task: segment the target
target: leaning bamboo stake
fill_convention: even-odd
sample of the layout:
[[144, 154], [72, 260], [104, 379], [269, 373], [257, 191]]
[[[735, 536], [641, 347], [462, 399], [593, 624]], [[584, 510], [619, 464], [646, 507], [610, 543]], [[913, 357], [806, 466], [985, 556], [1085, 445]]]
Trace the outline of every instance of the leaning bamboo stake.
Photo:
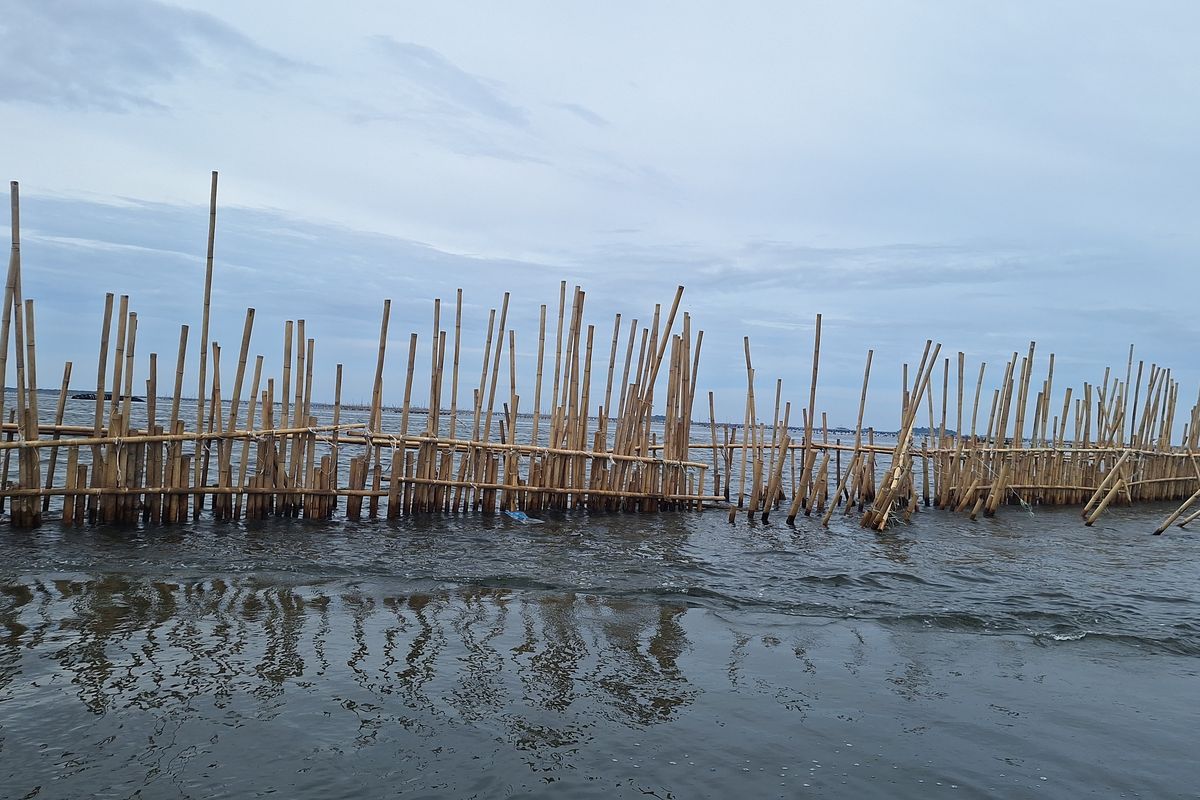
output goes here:
[[[64, 363], [64, 371], [58, 400], [55, 412], [55, 422], [56, 428], [62, 425], [73, 365], [70, 360]], [[48, 489], [53, 487], [56, 471], [58, 448], [51, 448], [48, 464], [45, 485]], [[49, 496], [43, 502], [43, 512], [49, 512]], [[61, 437], [61, 433], [55, 430], [52, 439], [58, 441]], [[69, 464], [67, 475], [73, 479], [72, 469]], [[77, 452], [78, 447], [72, 447], [71, 452]]]
[[408, 436], [411, 396], [418, 344], [418, 334], [411, 333], [409, 342], [407, 366], [400, 429], [399, 443], [402, 448]]
[[[773, 507], [773, 499], [781, 483], [784, 465], [786, 460], [781, 456], [772, 462], [771, 476], [766, 489], [766, 500], [762, 509], [761, 520], [764, 524], [769, 523], [769, 517]], [[785, 431], [782, 435], [782, 446], [785, 451], [789, 441], [789, 436]]]
[[[873, 349], [868, 349], [866, 363], [860, 395], [860, 400], [855, 429], [855, 439], [849, 467], [840, 482], [835, 492], [834, 499], [830, 504], [821, 521], [822, 526], [827, 528], [831, 519], [833, 511], [846, 488], [847, 484], [852, 484], [858, 480], [860, 458], [862, 446], [862, 429], [871, 368], [873, 357]], [[846, 501], [848, 507], [852, 505], [849, 496]]]
[[[247, 424], [250, 429], [254, 427], [260, 388], [260, 383], [264, 359], [262, 355], [256, 355], [251, 391], [248, 397]], [[243, 445], [239, 462], [239, 470], [237, 482], [237, 486], [245, 488], [249, 461], [250, 438], [243, 441]], [[233, 517], [236, 520], [241, 518], [242, 512], [243, 495], [239, 493], [235, 497]], [[335, 453], [338, 431], [336, 427], [333, 434], [335, 445]], [[228, 425], [228, 430], [233, 430], [235, 426], [235, 420]], [[332, 424], [336, 426], [339, 421], [336, 413]]]
[[1160, 535], [1167, 529], [1177, 520], [1186, 513], [1189, 508], [1198, 500], [1200, 500], [1200, 488], [1195, 493], [1190, 496], [1180, 505], [1178, 509], [1171, 514], [1153, 531], [1153, 535]]
[[605, 392], [605, 397], [599, 424], [599, 428], [604, 438], [604, 446], [607, 447], [608, 419], [612, 417], [611, 400], [614, 375], [620, 334], [621, 313], [616, 313], [614, 321], [614, 327], [612, 336]]
[[[254, 308], [248, 308], [245, 318], [228, 418], [224, 430], [236, 430], [240, 410], [241, 398], [255, 313]], [[230, 485], [232, 478], [232, 451], [233, 443], [227, 441], [219, 450], [219, 473], [223, 486]], [[253, 408], [257, 391], [257, 373], [250, 399], [250, 408], [248, 416], [249, 424], [253, 426]], [[243, 474], [247, 448], [244, 446], [242, 459], [243, 463]], [[240, 509], [240, 494], [233, 507]], [[256, 364], [256, 374], [261, 364], [261, 359]]]
[[377, 354], [377, 360], [372, 392], [371, 408], [369, 424], [369, 429], [374, 433], [380, 432], [382, 428], [382, 400], [384, 367], [391, 303], [390, 299], [385, 299], [381, 318], [379, 342]]
[[1103, 499], [1091, 514], [1085, 521], [1086, 526], [1091, 527], [1096, 521], [1122, 488], [1126, 485], [1123, 479], [1118, 478], [1106, 494]]
[[486, 414], [484, 425], [484, 441], [490, 440], [491, 426], [495, 398], [498, 381], [500, 362], [503, 349], [509, 300], [510, 294], [506, 291], [503, 296], [498, 325], [497, 344], [493, 357], [491, 381], [488, 393]]
[[[10, 489], [11, 459], [12, 450], [7, 448], [4, 452], [2, 472], [0, 472], [0, 488], [6, 492]], [[18, 431], [15, 423], [16, 417], [16, 409], [10, 409], [8, 422], [5, 427], [4, 446], [9, 446], [13, 444]], [[3, 508], [6, 496], [0, 496], [0, 512]], [[78, 448], [72, 448], [73, 451]]]
[[625, 415], [626, 397], [626, 391], [629, 385], [629, 380], [632, 357], [633, 352], [636, 341], [636, 333], [638, 325], [638, 321], [634, 318], [630, 323], [628, 341], [622, 374], [621, 385], [622, 390], [619, 397], [617, 415], [618, 419], [623, 419]]
[[1108, 488], [1111, 481], [1119, 478], [1121, 468], [1129, 457], [1132, 451], [1126, 450], [1119, 457], [1109, 470], [1107, 474], [1101, 482], [1096, 488], [1092, 497], [1085, 505], [1080, 514], [1086, 519], [1095, 507], [1097, 503], [1101, 502], [1105, 492]]
[[816, 393], [818, 377], [822, 315], [817, 313], [815, 322], [814, 341], [809, 398], [809, 405], [805, 415], [805, 435], [804, 465], [800, 478], [799, 486], [793, 487], [794, 495], [786, 520], [789, 525], [794, 523], [806, 493], [811, 475], [812, 462], [816, 456], [813, 447], [813, 429], [815, 410]]
[[897, 445], [893, 457], [889, 477], [876, 495], [872, 506], [863, 516], [861, 525], [880, 531], [885, 531], [895, 503], [904, 487], [906, 478], [910, 478], [912, 430], [923, 393], [927, 388], [933, 367], [940, 352], [941, 344], [934, 346], [931, 340], [927, 340], [922, 358], [914, 380], [912, 392], [903, 414]]

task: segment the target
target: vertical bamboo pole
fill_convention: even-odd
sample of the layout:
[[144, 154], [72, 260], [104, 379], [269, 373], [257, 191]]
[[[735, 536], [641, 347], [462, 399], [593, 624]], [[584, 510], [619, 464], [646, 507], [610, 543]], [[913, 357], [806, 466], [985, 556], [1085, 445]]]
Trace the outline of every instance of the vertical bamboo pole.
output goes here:
[[539, 443], [539, 429], [541, 413], [541, 406], [545, 345], [545, 335], [547, 306], [543, 303], [540, 307], [539, 320], [539, 330], [538, 349], [534, 396], [534, 404], [531, 439], [531, 444], [536, 447]]
[[[10, 181], [11, 242], [10, 255], [5, 292], [4, 307], [0, 315], [1, 319], [0, 324], [0, 420], [3, 420], [6, 402], [7, 368], [14, 293], [20, 269], [20, 238], [19, 185], [17, 181]], [[109, 300], [111, 304], [111, 294]]]
[[[156, 352], [149, 355], [149, 364], [146, 385], [146, 432], [156, 436], [161, 430], [157, 424], [157, 401], [158, 397], [157, 378], [158, 365]], [[145, 485], [149, 488], [159, 488], [162, 484], [162, 443], [146, 443], [146, 480]], [[143, 504], [143, 521], [156, 523], [160, 522], [162, 495], [158, 493], [148, 493]]]
[[109, 401], [109, 427], [112, 427], [112, 419], [118, 412], [122, 387], [122, 380], [125, 357], [125, 345], [129, 322], [129, 314], [128, 310], [129, 300], [129, 295], [121, 295], [117, 317], [117, 335], [112, 373], [112, 384], [111, 397]]
[[[199, 345], [199, 365], [197, 399], [197, 433], [203, 432], [207, 378], [211, 295], [214, 257], [218, 174], [214, 169], [211, 175], [209, 218], [205, 278], [203, 298], [201, 334]], [[193, 467], [194, 471], [193, 480], [197, 485], [201, 484], [202, 467], [207, 467], [207, 450], [203, 461], [199, 458], [200, 446], [198, 441]], [[193, 514], [198, 517], [203, 505], [204, 497], [203, 493], [198, 493], [195, 498], [196, 505]], [[114, 393], [118, 389], [114, 385]]]
[[747, 393], [744, 414], [743, 446], [741, 452], [741, 466], [739, 478], [739, 487], [738, 508], [743, 507], [746, 498], [747, 462], [749, 455], [748, 451], [751, 443], [746, 434], [753, 423], [754, 410], [753, 405], [753, 370], [750, 349], [749, 337], [744, 336], [743, 341], [747, 375]]
[[[13, 296], [13, 312], [14, 349], [16, 373], [16, 414], [18, 435], [23, 441], [37, 438], [30, 426], [29, 404], [31, 392], [27, 394], [27, 386], [24, 309], [24, 304], [21, 294], [19, 263]], [[39, 523], [40, 512], [34, 513], [35, 503], [34, 498], [21, 496], [13, 500], [11, 520], [13, 526], [19, 528], [34, 527]], [[18, 483], [21, 488], [34, 488], [35, 470], [30, 468], [39, 455], [36, 449], [21, 449], [18, 453]], [[40, 465], [36, 472], [40, 472]]]
[[436, 438], [439, 434], [439, 411], [438, 406], [440, 394], [440, 387], [438, 381], [438, 367], [439, 355], [441, 300], [435, 297], [431, 337], [429, 398], [428, 396], [426, 429], [427, 435]]
[[490, 309], [484, 351], [482, 360], [480, 385], [473, 395], [473, 425], [472, 440], [479, 441], [482, 430], [482, 404], [487, 383], [488, 370], [490, 365], [491, 355], [491, 349], [495, 324], [495, 309]]
[[721, 481], [718, 463], [717, 430], [715, 420], [715, 411], [714, 392], [708, 391], [710, 426], [710, 435], [712, 447], [713, 473], [712, 492], [711, 490], [712, 497], [720, 496]]
[[[332, 474], [330, 480], [334, 493], [330, 500], [330, 514], [336, 508], [338, 501], [336, 490], [339, 484], [340, 466], [340, 434], [339, 429], [335, 427], [332, 435], [331, 462]], [[343, 365], [339, 362], [336, 366], [334, 403], [333, 414], [333, 424], [336, 426], [340, 425], [342, 389]]]
[[[456, 304], [454, 336], [452, 384], [451, 392], [449, 417], [450, 439], [458, 438], [457, 425], [457, 410], [459, 387], [459, 374], [461, 343], [462, 288], [457, 288], [456, 293]], [[545, 310], [543, 306], [543, 326]]]

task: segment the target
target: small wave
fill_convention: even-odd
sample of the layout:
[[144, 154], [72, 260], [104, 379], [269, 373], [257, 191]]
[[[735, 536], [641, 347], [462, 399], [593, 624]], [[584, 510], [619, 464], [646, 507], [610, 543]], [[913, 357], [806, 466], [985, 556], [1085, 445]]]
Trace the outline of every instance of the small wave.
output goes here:
[[[690, 605], [710, 606], [715, 605], [728, 608], [737, 608], [747, 606], [774, 605], [774, 604], [752, 598], [739, 598], [714, 590], [699, 586], [662, 586], [624, 592], [616, 592], [618, 596], [652, 598], [656, 600], [671, 600], [682, 601]], [[697, 603], [696, 601], [711, 601]]]
[[1145, 593], [1130, 593], [1125, 596], [1133, 600], [1174, 604], [1189, 604], [1194, 602], [1191, 598], [1185, 597], [1169, 596]]
[[550, 591], [566, 590], [580, 591], [580, 588], [557, 583], [553, 583], [515, 575], [485, 575], [487, 576], [446, 577], [439, 579], [443, 582], [467, 586], [478, 586], [490, 588], [515, 589]]
[[1029, 635], [1038, 643], [1044, 645], [1048, 642], [1076, 642], [1086, 639], [1091, 642], [1104, 642], [1122, 645], [1158, 655], [1171, 655], [1194, 656], [1200, 655], [1200, 639], [1169, 636], [1159, 636], [1118, 633], [1089, 630], [1068, 632], [1030, 632]]
[[867, 580], [879, 581], [884, 580], [891, 580], [914, 585], [937, 587], [945, 587], [945, 584], [930, 581], [912, 573], [892, 571], [875, 571], [864, 573], [860, 578]]

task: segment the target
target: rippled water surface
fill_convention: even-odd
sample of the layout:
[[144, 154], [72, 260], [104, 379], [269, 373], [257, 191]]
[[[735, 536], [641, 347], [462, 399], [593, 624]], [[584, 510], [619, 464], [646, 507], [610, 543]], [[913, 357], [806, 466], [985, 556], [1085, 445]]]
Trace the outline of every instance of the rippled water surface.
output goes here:
[[1095, 529], [1084, 528], [1074, 510], [1009, 510], [979, 523], [933, 510], [881, 537], [839, 519], [829, 532], [813, 522], [727, 525], [723, 513], [547, 517], [541, 526], [487, 517], [438, 517], [398, 522], [219, 524], [203, 521], [180, 528], [63, 530], [53, 521], [35, 533], [0, 529], [0, 797], [500, 797], [514, 795], [569, 797], [1199, 797], [1195, 739], [1200, 720], [1200, 539], [1187, 531], [1147, 536], [1168, 508], [1115, 509]]

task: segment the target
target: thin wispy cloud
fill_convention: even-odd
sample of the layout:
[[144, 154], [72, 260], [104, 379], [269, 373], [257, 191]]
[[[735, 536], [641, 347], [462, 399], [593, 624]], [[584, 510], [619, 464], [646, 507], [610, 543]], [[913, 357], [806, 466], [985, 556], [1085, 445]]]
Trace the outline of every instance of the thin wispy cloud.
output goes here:
[[556, 102], [551, 104], [552, 107], [565, 111], [579, 119], [592, 125], [598, 128], [605, 128], [609, 126], [609, 121], [595, 112], [576, 103], [564, 102]]
[[35, 0], [3, 0], [0, 4], [0, 102], [21, 102], [67, 109], [124, 112], [135, 110], [164, 110], [156, 90], [186, 76], [209, 70], [225, 73], [244, 85], [262, 87], [301, 65], [261, 45], [210, 14], [147, 0]]
[[386, 35], [375, 35], [370, 40], [374, 47], [385, 56], [392, 69], [392, 77], [403, 82], [406, 87], [424, 97], [428, 104], [427, 108], [445, 113], [462, 113], [475, 114], [516, 127], [528, 126], [529, 115], [527, 110], [505, 99], [500, 89], [489, 81], [461, 69], [436, 50], [410, 42], [399, 41]]

